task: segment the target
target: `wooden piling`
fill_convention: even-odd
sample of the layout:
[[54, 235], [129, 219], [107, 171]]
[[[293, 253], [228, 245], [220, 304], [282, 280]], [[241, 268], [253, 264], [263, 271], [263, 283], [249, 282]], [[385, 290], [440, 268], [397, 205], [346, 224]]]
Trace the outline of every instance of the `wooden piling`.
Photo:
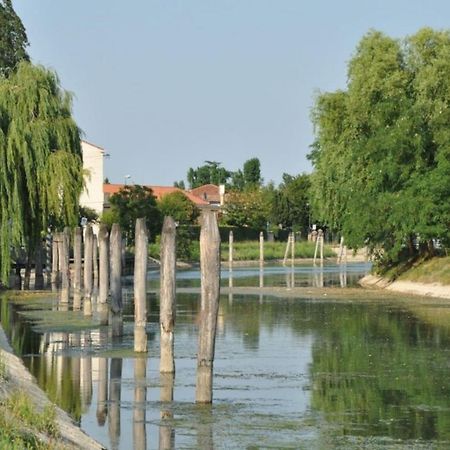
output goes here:
[[147, 272], [148, 250], [148, 232], [144, 218], [137, 218], [135, 228], [135, 252], [134, 275], [134, 296], [135, 316], [134, 339], [134, 348], [135, 352], [147, 352], [147, 337], [145, 329], [147, 312], [146, 303], [146, 280]]
[[295, 233], [293, 232], [291, 232], [291, 265], [294, 265], [295, 259]]
[[70, 230], [67, 226], [63, 232], [60, 240], [59, 247], [60, 258], [61, 278], [61, 303], [69, 303], [70, 276], [69, 259], [70, 237]]
[[94, 233], [93, 238], [93, 248], [92, 252], [93, 262], [93, 290], [96, 294], [98, 292], [99, 280], [99, 271], [98, 250], [98, 239], [96, 235]]
[[35, 253], [35, 290], [40, 290], [44, 288], [43, 262], [43, 241], [39, 238], [37, 242], [37, 245]]
[[122, 267], [122, 239], [120, 226], [117, 224], [113, 224], [110, 237], [110, 277], [111, 275], [110, 283], [111, 305], [111, 309], [114, 314], [118, 314], [122, 312], [123, 307], [122, 302], [122, 287], [121, 283]]
[[78, 226], [74, 231], [74, 239], [73, 243], [74, 253], [74, 280], [73, 282], [74, 294], [77, 293], [77, 294], [81, 293], [82, 268], [82, 229]]
[[212, 211], [204, 211], [202, 215], [202, 221], [200, 237], [200, 256], [201, 278], [201, 302], [197, 366], [196, 403], [212, 403], [212, 383], [215, 342], [220, 291], [220, 236], [215, 213]]
[[56, 290], [58, 286], [59, 282], [59, 257], [58, 259], [59, 253], [58, 253], [60, 233], [54, 232], [52, 238], [52, 265], [51, 280], [52, 290]]
[[259, 235], [259, 258], [260, 264], [263, 264], [264, 262], [264, 233], [261, 231]]
[[85, 228], [84, 243], [84, 292], [85, 302], [86, 300], [90, 301], [91, 299], [93, 288], [93, 232], [92, 227], [89, 223]]
[[161, 257], [160, 276], [160, 373], [175, 373], [174, 352], [174, 332], [175, 320], [176, 278], [176, 226], [172, 217], [165, 217], [162, 231], [160, 253]]
[[101, 224], [99, 230], [98, 238], [99, 248], [99, 292], [98, 301], [101, 305], [107, 303], [108, 294], [109, 288], [109, 233], [105, 224]]
[[230, 231], [229, 234], [229, 266], [232, 267], [233, 261], [233, 252], [234, 238], [233, 231]]

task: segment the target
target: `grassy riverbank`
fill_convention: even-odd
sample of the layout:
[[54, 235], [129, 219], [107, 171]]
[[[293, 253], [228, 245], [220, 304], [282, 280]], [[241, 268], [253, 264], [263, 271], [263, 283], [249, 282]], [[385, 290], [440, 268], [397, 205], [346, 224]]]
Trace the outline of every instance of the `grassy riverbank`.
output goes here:
[[[233, 259], [236, 261], [259, 261], [259, 241], [243, 241], [233, 243]], [[284, 258], [286, 247], [286, 242], [264, 242], [264, 260], [279, 260]], [[315, 243], [306, 241], [295, 242], [295, 258], [314, 258]], [[190, 255], [189, 260], [194, 262], [198, 262], [200, 253], [198, 240], [189, 242], [189, 249], [187, 253]], [[159, 251], [160, 253], [159, 243], [149, 244], [149, 253], [152, 258], [160, 259]], [[228, 261], [229, 255], [229, 247], [228, 242], [222, 242], [221, 247], [221, 257], [222, 261]], [[335, 253], [329, 245], [325, 245], [324, 250], [324, 257], [336, 257]], [[291, 256], [290, 249], [287, 257]]]
[[408, 281], [420, 283], [438, 283], [446, 285], [450, 285], [450, 256], [445, 257], [436, 257], [429, 259], [422, 259], [412, 262], [409, 261], [398, 265], [381, 274], [385, 278], [391, 281], [397, 280], [400, 281]]

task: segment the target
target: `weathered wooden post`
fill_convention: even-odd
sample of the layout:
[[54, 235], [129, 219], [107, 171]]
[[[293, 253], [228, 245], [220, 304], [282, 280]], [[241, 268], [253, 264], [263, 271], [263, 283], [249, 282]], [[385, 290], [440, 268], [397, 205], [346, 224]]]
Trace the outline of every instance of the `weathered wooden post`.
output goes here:
[[293, 231], [291, 234], [291, 264], [294, 265], [295, 259], [295, 234]]
[[52, 256], [52, 236], [49, 228], [45, 239], [45, 267], [46, 281], [46, 285], [47, 287], [51, 286]]
[[196, 403], [212, 403], [212, 388], [213, 368], [217, 318], [219, 305], [220, 287], [220, 236], [215, 213], [212, 211], [204, 211], [202, 215], [202, 220], [200, 238], [201, 295], [201, 304], [198, 349], [197, 368]]
[[287, 265], [286, 264], [289, 251], [289, 250], [291, 243], [291, 233], [289, 233], [287, 241], [287, 243], [283, 260], [283, 266]]
[[53, 235], [52, 244], [52, 264], [51, 283], [53, 291], [57, 289], [59, 282], [59, 252], [58, 254], [59, 245], [60, 233], [56, 231]]
[[261, 231], [259, 235], [259, 258], [260, 264], [264, 264], [264, 233]]
[[85, 228], [84, 245], [84, 298], [83, 311], [85, 316], [92, 316], [92, 304], [93, 280], [93, 232], [91, 224], [87, 224]]
[[92, 253], [93, 259], [93, 290], [96, 294], [98, 289], [99, 283], [99, 271], [98, 250], [98, 239], [96, 235], [94, 233], [93, 238], [93, 249]]
[[320, 241], [320, 257], [321, 265], [323, 265], [324, 249], [324, 233], [322, 229], [319, 229], [318, 234], [318, 241]]
[[122, 320], [121, 315], [123, 307], [122, 300], [122, 287], [121, 283], [122, 267], [122, 239], [120, 226], [117, 224], [113, 224], [110, 237], [110, 286], [111, 304], [113, 336], [120, 336], [122, 333]]
[[35, 289], [40, 290], [44, 288], [43, 262], [43, 241], [39, 238], [37, 242], [37, 245], [35, 253]]
[[100, 318], [100, 323], [104, 325], [108, 324], [108, 307], [107, 303], [109, 290], [109, 233], [105, 224], [101, 224], [99, 230], [98, 238], [99, 246], [99, 280], [98, 311]]
[[229, 266], [232, 267], [233, 261], [233, 252], [234, 238], [233, 231], [230, 231], [229, 234]]
[[339, 251], [337, 261], [340, 264], [344, 263], [343, 262], [343, 258], [344, 242], [344, 238], [345, 237], [341, 236], [340, 241]]
[[85, 228], [84, 245], [84, 293], [85, 299], [91, 299], [93, 286], [93, 232], [92, 227], [89, 223]]
[[82, 266], [82, 231], [80, 227], [76, 227], [74, 231], [74, 239], [73, 243], [74, 253], [74, 281], [73, 283], [74, 293], [81, 293]]
[[174, 339], [176, 286], [176, 227], [175, 222], [172, 217], [165, 217], [162, 231], [160, 253], [161, 257], [160, 276], [160, 373], [175, 373], [174, 352]]
[[134, 348], [135, 352], [147, 352], [146, 319], [147, 315], [146, 300], [146, 282], [147, 272], [148, 250], [148, 232], [144, 218], [137, 218], [135, 228], [135, 253], [134, 276], [134, 297], [135, 315], [134, 338]]
[[69, 267], [69, 259], [70, 237], [70, 230], [67, 226], [62, 234], [59, 245], [60, 260], [61, 276], [61, 303], [68, 303], [69, 301], [70, 278]]
[[318, 236], [315, 240], [315, 248], [313, 261], [313, 265], [316, 266], [316, 262], [318, 249], [319, 245], [319, 240]]

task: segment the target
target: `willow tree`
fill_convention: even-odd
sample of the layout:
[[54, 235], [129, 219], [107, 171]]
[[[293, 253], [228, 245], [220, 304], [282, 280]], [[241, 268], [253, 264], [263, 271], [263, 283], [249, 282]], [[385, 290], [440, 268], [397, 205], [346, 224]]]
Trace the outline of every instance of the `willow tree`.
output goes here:
[[317, 215], [332, 228], [343, 232], [349, 244], [356, 247], [368, 244], [374, 248], [382, 246], [386, 265], [394, 263], [404, 256], [415, 256], [418, 236], [424, 245], [420, 250], [421, 254], [432, 251], [432, 240], [437, 238], [450, 243], [450, 206], [448, 199], [450, 192], [450, 134], [448, 125], [450, 117], [450, 32], [425, 29], [402, 41], [391, 38], [374, 30], [364, 36], [349, 64], [347, 90], [319, 95], [313, 112], [313, 118], [317, 137], [311, 156], [315, 169], [312, 179], [313, 204]]
[[57, 75], [44, 68], [22, 62], [11, 76], [0, 81], [0, 267], [1, 279], [5, 281], [9, 273], [12, 249], [22, 246], [31, 254], [42, 234], [50, 224], [58, 226], [75, 224], [77, 219], [78, 201], [83, 185], [80, 139], [80, 131], [71, 115], [71, 95], [61, 89]]

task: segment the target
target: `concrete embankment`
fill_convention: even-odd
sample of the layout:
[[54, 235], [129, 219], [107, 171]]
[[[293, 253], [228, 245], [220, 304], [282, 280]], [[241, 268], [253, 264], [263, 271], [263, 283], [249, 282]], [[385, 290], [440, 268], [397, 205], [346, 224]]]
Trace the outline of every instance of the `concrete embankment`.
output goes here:
[[[0, 325], [0, 359], [4, 369], [4, 377], [0, 382], [1, 386], [0, 393], [0, 401], [18, 391], [25, 392], [27, 396], [39, 411], [43, 410], [45, 407], [51, 403], [44, 392], [38, 386], [34, 378], [28, 371], [20, 359], [14, 355], [3, 330]], [[87, 435], [76, 425], [65, 411], [55, 405], [57, 427], [59, 431], [58, 444], [54, 448], [75, 449], [86, 449], [99, 450], [104, 448], [102, 445]]]
[[358, 282], [365, 288], [379, 288], [401, 293], [425, 296], [450, 299], [450, 285], [446, 285], [438, 283], [424, 283], [402, 280], [398, 280], [391, 282], [382, 277], [371, 275], [367, 275]]

